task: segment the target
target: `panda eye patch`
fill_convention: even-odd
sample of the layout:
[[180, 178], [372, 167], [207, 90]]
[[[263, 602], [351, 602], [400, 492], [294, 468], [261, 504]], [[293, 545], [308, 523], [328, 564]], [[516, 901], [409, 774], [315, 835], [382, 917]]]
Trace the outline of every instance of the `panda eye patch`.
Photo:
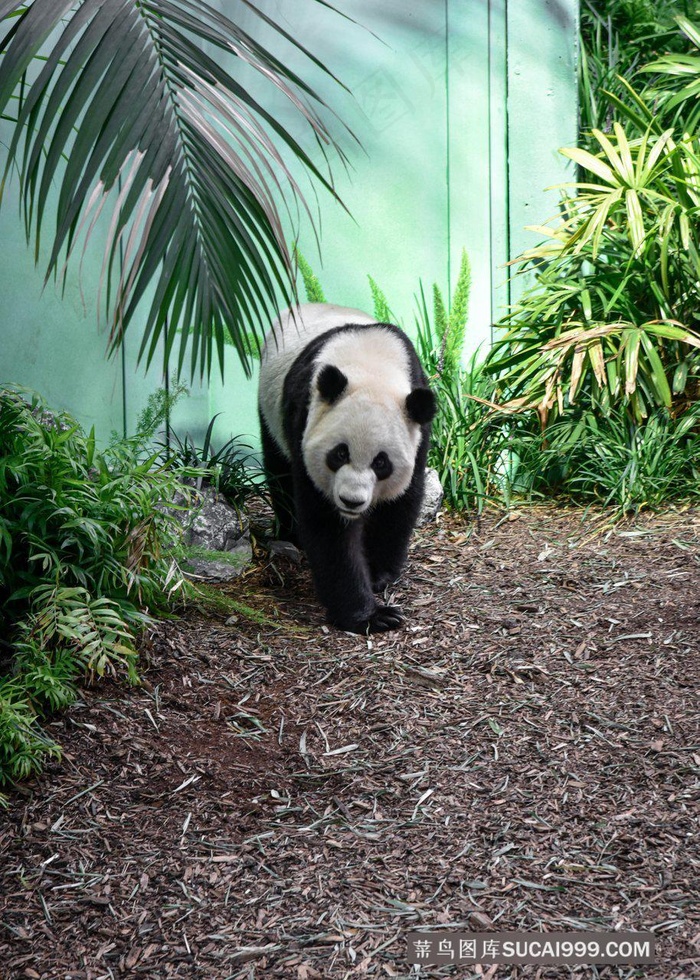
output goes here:
[[393, 466], [390, 459], [385, 452], [380, 452], [374, 459], [371, 465], [379, 481], [389, 478], [393, 471]]
[[326, 459], [326, 463], [329, 469], [333, 472], [337, 471], [350, 460], [349, 451], [347, 444], [341, 443], [328, 452]]

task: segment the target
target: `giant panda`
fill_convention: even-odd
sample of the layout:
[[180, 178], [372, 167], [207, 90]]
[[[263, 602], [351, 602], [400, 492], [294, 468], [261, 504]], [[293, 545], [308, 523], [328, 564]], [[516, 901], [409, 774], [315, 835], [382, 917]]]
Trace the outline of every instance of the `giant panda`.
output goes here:
[[378, 322], [362, 311], [323, 303], [311, 303], [287, 309], [271, 326], [261, 356], [259, 407], [264, 463], [281, 539], [299, 544], [307, 555], [316, 592], [333, 626], [356, 633], [380, 632], [399, 628], [403, 619], [398, 607], [379, 604], [374, 596], [400, 576], [422, 499], [431, 422], [437, 407], [411, 340], [397, 326]]

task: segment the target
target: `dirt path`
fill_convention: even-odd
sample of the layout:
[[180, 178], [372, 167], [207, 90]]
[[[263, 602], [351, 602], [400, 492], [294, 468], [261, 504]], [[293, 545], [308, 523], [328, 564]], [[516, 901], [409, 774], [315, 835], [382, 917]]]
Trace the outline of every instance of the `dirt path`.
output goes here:
[[[50, 729], [67, 751], [63, 762], [13, 796], [13, 809], [0, 818], [0, 978], [282, 978], [407, 977], [405, 933], [419, 926], [459, 930], [654, 930], [661, 959], [653, 967], [482, 968], [487, 977], [643, 977], [647, 980], [700, 979], [700, 514], [689, 510], [598, 533], [578, 512], [532, 509], [509, 519], [490, 515], [477, 527], [451, 519], [418, 534], [404, 582], [395, 594], [408, 616], [405, 630], [369, 640], [325, 629], [303, 568], [262, 562], [228, 594], [266, 613], [269, 623], [191, 618], [158, 627], [144, 646], [146, 689], [100, 686]], [[471, 976], [467, 969], [427, 968], [420, 976]]]

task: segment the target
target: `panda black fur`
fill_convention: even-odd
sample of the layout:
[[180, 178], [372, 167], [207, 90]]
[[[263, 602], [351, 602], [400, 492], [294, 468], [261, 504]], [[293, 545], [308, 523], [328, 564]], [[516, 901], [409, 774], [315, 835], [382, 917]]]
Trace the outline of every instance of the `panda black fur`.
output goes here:
[[360, 311], [324, 304], [307, 304], [282, 314], [268, 335], [261, 359], [259, 402], [264, 460], [281, 539], [297, 542], [307, 554], [317, 594], [334, 626], [358, 633], [392, 630], [403, 622], [398, 607], [379, 605], [373, 595], [398, 578], [407, 557], [409, 539], [420, 509], [431, 422], [437, 406], [411, 341], [397, 326], [378, 323]]

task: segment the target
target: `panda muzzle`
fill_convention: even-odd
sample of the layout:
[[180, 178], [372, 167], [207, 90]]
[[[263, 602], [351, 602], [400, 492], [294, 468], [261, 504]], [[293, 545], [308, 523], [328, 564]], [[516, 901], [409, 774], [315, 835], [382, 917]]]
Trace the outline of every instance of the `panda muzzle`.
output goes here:
[[348, 516], [358, 516], [365, 508], [366, 501], [363, 499], [353, 499], [339, 494], [339, 509]]

